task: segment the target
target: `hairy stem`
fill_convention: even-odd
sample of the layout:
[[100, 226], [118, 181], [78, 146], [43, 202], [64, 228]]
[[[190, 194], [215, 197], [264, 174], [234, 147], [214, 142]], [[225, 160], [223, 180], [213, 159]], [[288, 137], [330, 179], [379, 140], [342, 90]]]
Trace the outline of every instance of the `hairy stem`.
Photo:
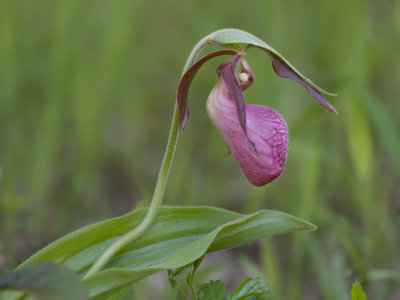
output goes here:
[[[141, 236], [149, 229], [157, 215], [163, 199], [168, 177], [178, 139], [179, 125], [179, 114], [176, 103], [172, 120], [171, 127], [166, 149], [159, 173], [154, 192], [153, 197], [146, 215], [145, 217], [139, 225], [124, 235], [110, 246], [97, 260], [92, 266], [84, 278], [86, 279], [99, 271], [123, 248]], [[197, 57], [201, 51], [203, 49], [209, 44], [208, 37], [206, 37], [199, 41], [192, 51], [188, 59], [184, 68], [183, 74], [187, 71], [192, 64], [196, 61]]]

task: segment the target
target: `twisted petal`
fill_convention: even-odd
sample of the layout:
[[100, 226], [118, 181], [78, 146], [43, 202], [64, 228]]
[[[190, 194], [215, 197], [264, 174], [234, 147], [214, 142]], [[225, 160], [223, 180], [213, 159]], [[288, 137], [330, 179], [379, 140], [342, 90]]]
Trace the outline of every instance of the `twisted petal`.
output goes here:
[[218, 69], [218, 73], [223, 80], [228, 92], [236, 105], [236, 110], [239, 123], [243, 131], [247, 138], [247, 143], [252, 153], [255, 157], [259, 157], [254, 142], [248, 137], [246, 125], [246, 108], [245, 101], [243, 96], [242, 89], [236, 77], [236, 69], [238, 64], [244, 55], [245, 54], [240, 53], [235, 56], [232, 60], [225, 63], [221, 65]]
[[[244, 174], [251, 183], [257, 186], [262, 186], [274, 180], [280, 175], [284, 168], [287, 156], [288, 142], [288, 131], [286, 123], [280, 115], [271, 108], [254, 105], [245, 105], [246, 119], [247, 137], [239, 121], [235, 102], [232, 98], [222, 78], [220, 78], [208, 97], [207, 104], [207, 110], [210, 117], [225, 139], [238, 162]], [[254, 143], [258, 153], [258, 157], [254, 156], [248, 146], [248, 138]]]
[[203, 64], [207, 61], [215, 57], [223, 55], [234, 55], [237, 53], [232, 50], [220, 50], [222, 51], [217, 51], [210, 54], [206, 56], [199, 60], [190, 67], [183, 75], [180, 81], [177, 94], [177, 104], [179, 112], [179, 127], [181, 132], [183, 131], [188, 121], [189, 117], [189, 110], [187, 106], [187, 101], [188, 91], [191, 83], [194, 77]]
[[320, 91], [319, 91], [305, 80], [300, 77], [293, 69], [293, 68], [275, 54], [262, 47], [255, 47], [261, 49], [265, 51], [269, 55], [271, 59], [274, 72], [281, 78], [286, 78], [294, 80], [298, 82], [308, 89], [310, 93], [317, 102], [326, 109], [335, 114], [338, 115], [338, 113], [334, 107], [327, 101]]

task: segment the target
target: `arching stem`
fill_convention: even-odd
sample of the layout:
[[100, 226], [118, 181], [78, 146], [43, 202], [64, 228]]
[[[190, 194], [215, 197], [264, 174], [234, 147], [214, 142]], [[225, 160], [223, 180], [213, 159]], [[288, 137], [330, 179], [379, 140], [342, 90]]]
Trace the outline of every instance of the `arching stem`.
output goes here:
[[[171, 125], [168, 142], [155, 187], [153, 197], [146, 215], [145, 217], [139, 225], [124, 235], [112, 244], [97, 260], [92, 266], [84, 278], [86, 279], [101, 270], [119, 251], [132, 242], [140, 237], [149, 229], [157, 215], [161, 205], [165, 190], [169, 173], [178, 139], [179, 127], [179, 115], [176, 103], [175, 105], [174, 112]], [[208, 37], [206, 37], [199, 41], [192, 51], [188, 59], [184, 68], [183, 75], [191, 65], [195, 62], [200, 52], [209, 44]]]

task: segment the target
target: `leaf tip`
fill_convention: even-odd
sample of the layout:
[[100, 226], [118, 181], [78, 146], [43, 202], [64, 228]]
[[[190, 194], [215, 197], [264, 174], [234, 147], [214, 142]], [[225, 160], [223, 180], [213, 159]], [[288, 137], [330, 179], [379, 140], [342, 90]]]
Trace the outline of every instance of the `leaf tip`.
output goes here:
[[310, 229], [308, 230], [313, 231], [314, 231], [318, 229], [319, 228], [315, 225], [311, 223], [309, 223]]

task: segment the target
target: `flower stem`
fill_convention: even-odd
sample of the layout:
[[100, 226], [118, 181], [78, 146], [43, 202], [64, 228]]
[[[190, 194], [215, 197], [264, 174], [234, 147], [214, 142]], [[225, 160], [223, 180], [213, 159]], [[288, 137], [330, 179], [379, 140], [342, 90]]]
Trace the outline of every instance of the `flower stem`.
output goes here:
[[[170, 169], [178, 139], [179, 125], [179, 114], [176, 103], [175, 105], [174, 112], [170, 131], [166, 149], [159, 173], [154, 192], [153, 197], [146, 215], [145, 217], [139, 225], [124, 235], [110, 246], [96, 261], [89, 270], [83, 279], [86, 279], [102, 269], [112, 258], [116, 254], [123, 248], [144, 234], [152, 224], [157, 215], [162, 202]], [[198, 42], [192, 51], [188, 59], [184, 68], [183, 75], [191, 65], [195, 62], [198, 55], [209, 43], [207, 37]]]
[[194, 285], [192, 283], [190, 286], [191, 290], [194, 300], [198, 300], [197, 295], [195, 291]]
[[94, 274], [102, 268], [116, 253], [127, 245], [141, 236], [152, 224], [158, 212], [161, 205], [171, 164], [178, 139], [178, 126], [179, 114], [175, 104], [174, 114], [168, 142], [156, 185], [151, 203], [145, 217], [139, 225], [119, 239], [108, 248], [92, 266], [84, 278], [86, 278]]

